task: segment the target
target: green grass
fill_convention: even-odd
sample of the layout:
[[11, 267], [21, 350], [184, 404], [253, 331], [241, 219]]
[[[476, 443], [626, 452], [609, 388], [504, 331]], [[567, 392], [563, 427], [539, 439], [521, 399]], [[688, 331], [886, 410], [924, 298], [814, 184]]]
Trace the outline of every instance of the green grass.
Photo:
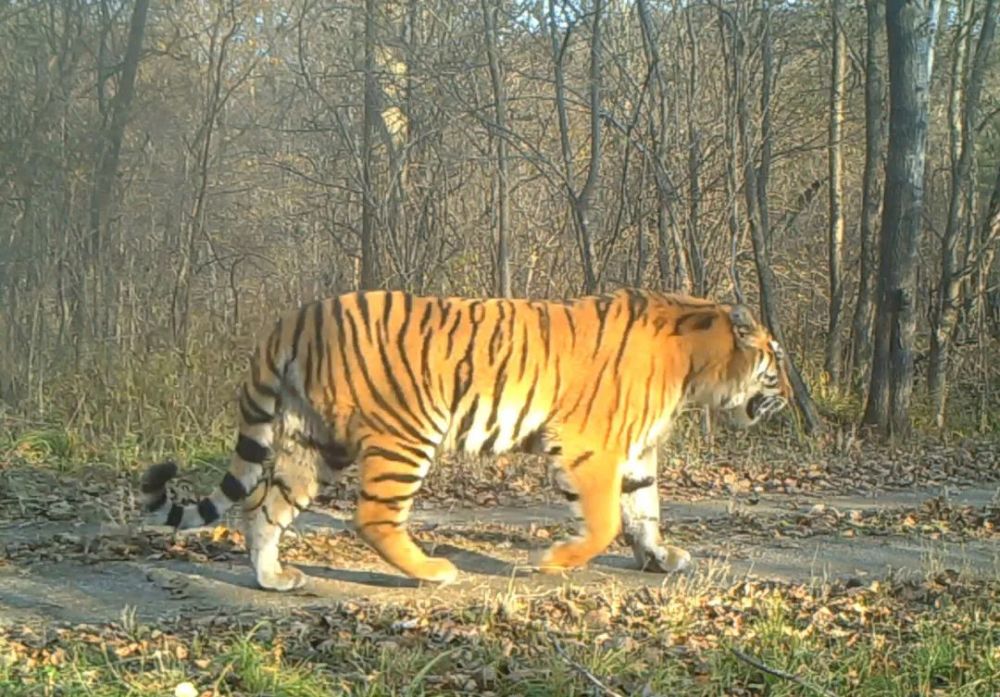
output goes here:
[[[787, 696], [829, 693], [865, 697], [926, 695], [993, 696], [1000, 688], [1000, 583], [955, 582], [944, 586], [931, 580], [921, 585], [891, 585], [856, 588], [743, 583], [729, 588], [685, 586], [682, 582], [665, 591], [563, 591], [539, 597], [501, 595], [478, 602], [435, 607], [420, 599], [404, 606], [349, 602], [243, 627], [237, 620], [155, 626], [131, 623], [103, 628], [68, 628], [45, 644], [0, 632], [0, 694], [16, 697], [31, 695], [84, 695], [102, 697], [172, 694], [179, 683], [191, 682], [201, 695], [428, 695], [432, 694], [561, 695], [593, 694], [592, 678], [620, 694], [751, 695]], [[734, 654], [731, 647], [794, 679], [769, 675]]]
[[[770, 667], [799, 676], [812, 685], [840, 694], [900, 696], [941, 694], [954, 695], [995, 695], [1000, 685], [1000, 649], [995, 624], [999, 608], [995, 598], [987, 602], [967, 601], [945, 612], [929, 611], [910, 624], [901, 616], [892, 621], [874, 619], [866, 623], [863, 630], [840, 638], [821, 633], [803, 634], [803, 627], [794, 619], [794, 608], [775, 606], [762, 618], [748, 627], [749, 639], [742, 642]], [[802, 694], [804, 689], [795, 682], [765, 674], [731, 654], [721, 656], [715, 668], [729, 687], [759, 684], [772, 696]]]

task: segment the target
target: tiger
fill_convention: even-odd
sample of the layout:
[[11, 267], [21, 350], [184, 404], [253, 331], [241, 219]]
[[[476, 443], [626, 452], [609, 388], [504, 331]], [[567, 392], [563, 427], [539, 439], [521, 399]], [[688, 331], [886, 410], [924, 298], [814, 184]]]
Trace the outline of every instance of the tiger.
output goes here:
[[259, 342], [238, 392], [238, 428], [229, 466], [214, 492], [196, 502], [175, 502], [166, 485], [179, 471], [173, 460], [148, 466], [140, 480], [141, 504], [149, 522], [182, 530], [214, 524], [233, 504], [242, 504], [246, 544], [257, 585], [270, 591], [301, 589], [308, 575], [278, 559], [281, 536], [320, 491], [355, 463], [359, 466], [353, 529], [386, 563], [417, 582], [445, 584], [455, 581], [459, 570], [445, 557], [429, 557], [408, 535], [406, 524], [412, 504], [437, 455], [448, 452], [491, 454], [522, 452], [547, 456], [558, 468], [557, 488], [570, 500], [580, 523], [575, 535], [534, 553], [528, 566], [551, 575], [582, 567], [608, 547], [621, 531], [641, 567], [670, 574], [689, 566], [691, 553], [661, 540], [656, 447], [681, 408], [702, 404], [735, 428], [746, 428], [785, 408], [791, 394], [783, 350], [747, 307], [679, 294], [624, 288], [607, 293], [562, 300], [422, 296], [394, 290], [356, 291], [310, 302], [281, 315]]

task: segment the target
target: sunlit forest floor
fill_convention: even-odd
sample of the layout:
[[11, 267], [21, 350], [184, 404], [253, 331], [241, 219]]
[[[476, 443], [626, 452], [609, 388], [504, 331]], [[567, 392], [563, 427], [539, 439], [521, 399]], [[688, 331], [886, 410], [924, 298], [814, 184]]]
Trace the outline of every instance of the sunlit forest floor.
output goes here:
[[[585, 569], [562, 578], [542, 577], [525, 568], [529, 552], [569, 533], [568, 512], [555, 493], [540, 461], [529, 458], [446, 460], [437, 466], [419, 498], [411, 527], [421, 546], [452, 559], [462, 571], [459, 583], [445, 588], [417, 587], [388, 567], [349, 530], [353, 478], [329, 489], [283, 543], [284, 557], [311, 575], [305, 590], [288, 596], [256, 590], [235, 519], [209, 530], [178, 534], [139, 526], [133, 495], [137, 469], [73, 443], [62, 433], [22, 431], [0, 446], [0, 695], [380, 695], [385, 694], [606, 695], [996, 695], [1000, 686], [1000, 447], [988, 437], [916, 438], [892, 449], [847, 433], [816, 441], [774, 433], [701, 435], [693, 430], [679, 434], [660, 453], [664, 537], [691, 550], [697, 562], [689, 572], [667, 576], [637, 571], [622, 540]], [[225, 467], [225, 452], [205, 446], [185, 462], [182, 491], [205, 491]]]

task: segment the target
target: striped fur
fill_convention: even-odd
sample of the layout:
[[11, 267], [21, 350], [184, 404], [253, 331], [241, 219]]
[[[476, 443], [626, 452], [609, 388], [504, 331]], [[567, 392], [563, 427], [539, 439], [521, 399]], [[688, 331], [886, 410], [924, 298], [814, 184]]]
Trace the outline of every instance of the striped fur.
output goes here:
[[748, 426], [785, 405], [790, 392], [779, 347], [745, 308], [685, 296], [627, 289], [603, 296], [554, 301], [419, 297], [401, 292], [361, 291], [310, 303], [280, 318], [259, 344], [239, 393], [239, 429], [230, 468], [213, 494], [187, 506], [173, 501], [165, 488], [177, 467], [165, 463], [148, 469], [142, 481], [143, 503], [154, 521], [185, 529], [215, 522], [233, 503], [242, 503], [249, 516], [251, 555], [261, 586], [283, 589], [302, 585], [302, 575], [277, 563], [277, 539], [298, 512], [309, 505], [319, 479], [331, 477], [357, 461], [361, 470], [355, 523], [359, 534], [389, 562], [411, 577], [442, 583], [454, 579], [455, 567], [445, 559], [427, 557], [411, 540], [404, 527], [413, 500], [437, 453], [448, 450], [484, 453], [523, 451], [548, 454], [561, 464], [563, 479], [580, 506], [584, 527], [581, 537], [551, 547], [538, 564], [545, 572], [580, 566], [604, 549], [621, 529], [621, 488], [629, 494], [628, 463], [644, 461], [683, 405], [709, 405], [737, 426]]

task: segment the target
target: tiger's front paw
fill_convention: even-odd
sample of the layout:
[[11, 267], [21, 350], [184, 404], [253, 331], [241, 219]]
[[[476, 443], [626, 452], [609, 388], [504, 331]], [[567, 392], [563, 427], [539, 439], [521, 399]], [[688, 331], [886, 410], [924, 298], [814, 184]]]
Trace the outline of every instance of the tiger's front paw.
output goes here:
[[533, 550], [529, 555], [528, 566], [539, 572], [551, 575], [558, 574], [566, 570], [563, 566], [556, 564], [552, 561], [551, 555], [552, 549]]
[[692, 558], [690, 553], [683, 549], [670, 545], [657, 545], [650, 547], [633, 546], [634, 555], [640, 570], [665, 573], [670, 573], [684, 570], [690, 566]]
[[458, 577], [458, 570], [452, 562], [443, 558], [428, 558], [413, 574], [418, 580], [442, 586], [454, 583]]
[[593, 555], [579, 544], [572, 542], [568, 542], [555, 544], [546, 549], [538, 550], [532, 553], [529, 558], [529, 564], [539, 572], [551, 575], [559, 574], [584, 565], [590, 560]]

